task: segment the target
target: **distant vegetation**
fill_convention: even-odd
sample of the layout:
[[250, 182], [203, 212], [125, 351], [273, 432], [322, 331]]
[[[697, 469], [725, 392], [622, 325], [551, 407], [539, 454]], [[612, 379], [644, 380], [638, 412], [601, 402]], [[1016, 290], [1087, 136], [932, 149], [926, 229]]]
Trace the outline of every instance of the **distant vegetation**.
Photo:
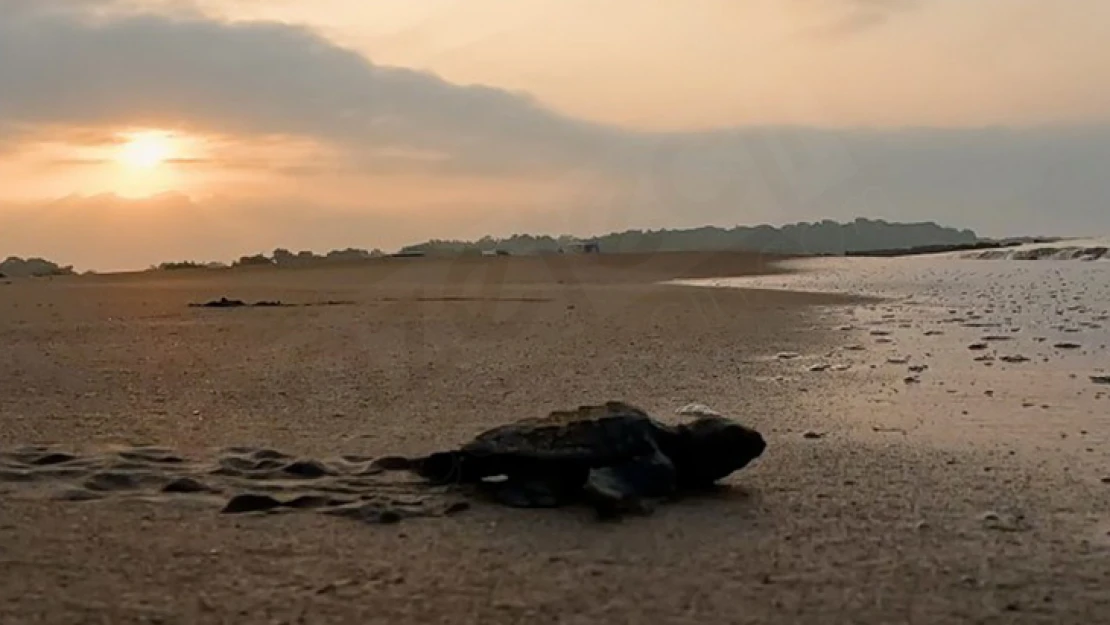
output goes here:
[[41, 277], [71, 275], [76, 274], [71, 266], [60, 266], [53, 262], [40, 258], [33, 258], [23, 259], [12, 255], [0, 263], [0, 278], [7, 277]]
[[278, 266], [309, 266], [322, 263], [347, 262], [361, 260], [385, 255], [382, 251], [377, 249], [369, 251], [363, 249], [351, 248], [340, 250], [333, 250], [322, 256], [317, 255], [310, 251], [301, 251], [295, 254], [288, 250], [279, 248], [273, 251], [271, 261]]
[[150, 269], [157, 270], [168, 271], [194, 269], [210, 269], [227, 268], [226, 264], [217, 262], [201, 263], [190, 261], [183, 261], [179, 262], [165, 262]]
[[[612, 233], [589, 240], [597, 243], [602, 253], [635, 252], [743, 250], [772, 253], [818, 255], [840, 255], [879, 250], [974, 244], [979, 240], [974, 231], [940, 226], [934, 223], [896, 223], [860, 218], [846, 224], [828, 220], [812, 223], [800, 223], [777, 227], [766, 225], [752, 227], [740, 226], [731, 228], [705, 227], [691, 229], [633, 230]], [[434, 240], [402, 248], [402, 252], [432, 255], [491, 252], [498, 250], [516, 254], [558, 253], [579, 242], [577, 238], [565, 235], [560, 237], [525, 235], [515, 235], [504, 239], [496, 239], [488, 236], [476, 241]]]
[[[244, 255], [230, 265], [234, 267], [256, 266], [303, 267], [331, 263], [355, 261], [385, 255], [379, 250], [368, 251], [361, 249], [351, 248], [330, 251], [325, 255], [319, 255], [309, 251], [301, 251], [295, 254], [286, 249], [278, 248], [269, 256], [264, 254]], [[150, 270], [165, 271], [228, 268], [226, 264], [217, 262], [201, 263], [193, 261], [163, 262]]]
[[[778, 227], [768, 226], [722, 228], [710, 226], [690, 229], [632, 230], [611, 233], [586, 240], [568, 235], [559, 236], [520, 234], [505, 238], [484, 237], [475, 241], [433, 239], [423, 243], [404, 247], [394, 255], [512, 254], [517, 255], [574, 252], [594, 248], [603, 253], [736, 250], [799, 255], [852, 255], [894, 253], [915, 250], [980, 246], [984, 243], [972, 230], [944, 227], [931, 222], [917, 223], [896, 223], [860, 218], [846, 224], [828, 220], [812, 223], [799, 223]], [[355, 261], [384, 256], [383, 251], [352, 248], [331, 251], [323, 255], [308, 251], [293, 252], [279, 247], [269, 255], [261, 253], [243, 256], [231, 263], [231, 267], [267, 266], [286, 267], [307, 267]], [[164, 262], [150, 269], [163, 271], [226, 268], [225, 264], [188, 261]]]

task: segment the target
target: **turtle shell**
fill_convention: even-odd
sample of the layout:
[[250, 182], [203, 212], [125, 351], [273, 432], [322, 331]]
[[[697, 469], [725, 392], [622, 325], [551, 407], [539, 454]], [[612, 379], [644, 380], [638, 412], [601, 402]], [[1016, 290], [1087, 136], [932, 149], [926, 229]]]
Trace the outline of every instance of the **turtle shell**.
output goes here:
[[620, 402], [608, 402], [601, 405], [588, 405], [565, 411], [555, 411], [544, 417], [524, 419], [488, 430], [480, 434], [462, 448], [462, 452], [485, 456], [503, 455], [524, 458], [585, 461], [594, 464], [628, 457], [642, 452], [651, 445], [654, 435], [666, 427], [655, 421], [644, 411], [634, 406]]

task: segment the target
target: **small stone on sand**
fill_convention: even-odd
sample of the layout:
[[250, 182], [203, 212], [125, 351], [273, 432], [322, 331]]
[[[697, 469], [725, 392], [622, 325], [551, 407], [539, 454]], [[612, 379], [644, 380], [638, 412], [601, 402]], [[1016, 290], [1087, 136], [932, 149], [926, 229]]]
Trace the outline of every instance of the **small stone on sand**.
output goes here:
[[193, 478], [185, 477], [180, 477], [168, 483], [162, 488], [162, 492], [169, 493], [189, 493], [214, 492], [215, 489]]
[[296, 461], [289, 464], [283, 468], [283, 472], [295, 476], [310, 479], [317, 478], [334, 473], [321, 463], [314, 460], [307, 460], [305, 461]]
[[45, 466], [66, 463], [74, 460], [78, 457], [70, 454], [59, 452], [55, 452], [53, 453], [48, 453], [30, 460], [28, 464], [39, 466]]
[[227, 514], [233, 514], [262, 511], [270, 510], [282, 506], [281, 502], [271, 496], [265, 495], [246, 493], [248, 494], [240, 494], [232, 497], [220, 512]]

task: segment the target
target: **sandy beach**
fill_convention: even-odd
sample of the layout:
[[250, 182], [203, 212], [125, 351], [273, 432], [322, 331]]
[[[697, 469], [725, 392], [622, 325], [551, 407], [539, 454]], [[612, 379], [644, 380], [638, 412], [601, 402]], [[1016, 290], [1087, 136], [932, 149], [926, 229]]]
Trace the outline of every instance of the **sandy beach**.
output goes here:
[[[0, 623], [629, 623], [1093, 623], [1110, 611], [1110, 482], [1105, 340], [1107, 265], [960, 261], [944, 266], [890, 259], [818, 259], [793, 266], [754, 253], [383, 259], [344, 267], [172, 272], [5, 281], [0, 292]], [[495, 424], [611, 399], [629, 401], [668, 421], [689, 402], [702, 403], [761, 430], [770, 444], [762, 459], [728, 479], [721, 491], [663, 505], [650, 516], [599, 524], [586, 509], [514, 510], [479, 501], [447, 514], [458, 495], [359, 475], [369, 457], [450, 447]], [[220, 508], [247, 478], [240, 465], [263, 450], [299, 473], [258, 482], [290, 496], [317, 493], [322, 485], [380, 489], [411, 504], [412, 517], [384, 524], [298, 508], [275, 514], [221, 515]], [[216, 309], [188, 305], [222, 297], [280, 301], [290, 306]], [[168, 481], [187, 473], [212, 491], [164, 492]]]

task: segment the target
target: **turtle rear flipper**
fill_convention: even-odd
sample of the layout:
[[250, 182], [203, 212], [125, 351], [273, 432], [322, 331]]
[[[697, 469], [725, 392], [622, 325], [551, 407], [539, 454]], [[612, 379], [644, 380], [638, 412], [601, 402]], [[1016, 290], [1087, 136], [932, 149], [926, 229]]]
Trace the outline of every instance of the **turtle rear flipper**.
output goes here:
[[371, 463], [373, 467], [388, 471], [406, 471], [416, 474], [432, 483], [441, 484], [464, 481], [470, 481], [469, 476], [463, 475], [463, 457], [456, 452], [437, 452], [426, 456], [415, 457], [393, 456], [380, 457]]
[[384, 456], [371, 461], [370, 465], [374, 468], [380, 469], [386, 471], [414, 471], [419, 469], [421, 458], [412, 458], [400, 456]]
[[629, 512], [647, 514], [653, 511], [651, 500], [664, 498], [673, 494], [677, 487], [677, 475], [671, 460], [657, 450], [654, 454], [642, 456], [618, 465], [595, 468], [590, 471], [584, 486], [585, 497], [601, 518], [613, 518]]

